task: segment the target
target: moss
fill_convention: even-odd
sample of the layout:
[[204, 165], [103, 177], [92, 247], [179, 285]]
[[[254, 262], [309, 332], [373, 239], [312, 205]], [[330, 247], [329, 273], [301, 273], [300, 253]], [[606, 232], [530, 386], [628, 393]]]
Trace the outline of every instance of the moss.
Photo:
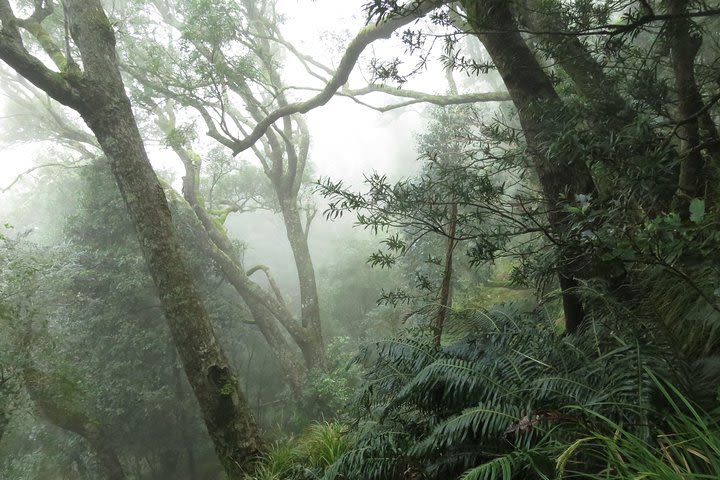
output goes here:
[[62, 71], [67, 67], [67, 60], [58, 46], [53, 41], [51, 37], [39, 22], [32, 21], [28, 21], [23, 24], [25, 29], [33, 35], [47, 55], [48, 55], [56, 66]]

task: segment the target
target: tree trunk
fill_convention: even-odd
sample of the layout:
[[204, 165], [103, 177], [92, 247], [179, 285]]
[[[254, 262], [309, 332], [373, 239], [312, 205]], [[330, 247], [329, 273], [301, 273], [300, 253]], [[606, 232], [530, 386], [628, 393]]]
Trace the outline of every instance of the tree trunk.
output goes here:
[[293, 253], [300, 289], [301, 313], [301, 323], [308, 339], [306, 351], [302, 351], [308, 368], [324, 368], [325, 362], [325, 356], [321, 328], [319, 302], [314, 268], [307, 240], [307, 236], [302, 225], [296, 198], [281, 201], [281, 211], [286, 229], [287, 237]]
[[[183, 408], [176, 408], [175, 415], [176, 425], [181, 447], [185, 451], [187, 458], [187, 478], [190, 480], [197, 480], [197, 471], [195, 463], [195, 457], [192, 438], [189, 433], [188, 426], [190, 419]], [[183, 373], [178, 363], [177, 350], [173, 347], [169, 353], [172, 359], [172, 367], [174, 382], [174, 392], [175, 399], [178, 405], [184, 404], [185, 394], [183, 384]]]
[[[264, 271], [270, 280], [276, 297], [275, 301], [263, 290], [248, 277], [253, 272], [246, 272], [223, 227], [212, 219], [204, 206], [199, 189], [200, 165], [199, 159], [195, 160], [192, 152], [179, 145], [172, 145], [173, 150], [181, 160], [185, 169], [182, 186], [183, 198], [192, 211], [198, 222], [195, 226], [195, 235], [208, 254], [218, 266], [226, 281], [230, 283], [246, 304], [257, 326], [274, 353], [285, 373], [288, 385], [294, 394], [299, 394], [304, 373], [294, 360], [294, 353], [277, 325], [278, 321], [283, 325], [287, 323], [295, 325], [279, 291], [269, 275], [268, 271]], [[157, 123], [167, 136], [174, 127], [174, 123], [162, 119]], [[293, 340], [302, 333], [298, 328], [289, 332]]]
[[679, 116], [677, 130], [680, 141], [680, 169], [677, 184], [677, 189], [672, 204], [672, 209], [684, 219], [689, 219], [689, 206], [692, 198], [705, 198], [708, 188], [716, 189], [717, 175], [717, 157], [706, 165], [701, 146], [702, 137], [708, 138], [717, 150], [717, 129], [705, 109], [705, 105], [695, 77], [694, 67], [695, 59], [701, 45], [702, 37], [691, 34], [692, 20], [686, 17], [689, 0], [669, 0], [668, 5], [668, 13], [674, 17], [667, 25], [669, 39], [671, 40], [671, 61], [675, 82]]
[[[277, 321], [286, 330], [301, 352], [307, 368], [323, 367], [324, 363], [324, 351], [320, 328], [317, 292], [315, 284], [314, 270], [309, 254], [307, 239], [303, 232], [297, 207], [282, 210], [288, 233], [294, 253], [307, 251], [307, 257], [301, 264], [310, 271], [309, 277], [300, 271], [298, 265], [298, 274], [302, 285], [305, 278], [312, 278], [312, 285], [307, 285], [304, 293], [313, 297], [315, 301], [315, 308], [310, 310], [311, 320], [308, 328], [298, 325], [286, 305], [276, 284], [269, 278], [275, 298], [248, 277], [256, 269], [246, 272], [223, 228], [212, 219], [204, 207], [199, 188], [199, 177], [200, 165], [193, 160], [193, 155], [183, 147], [175, 145], [172, 148], [184, 164], [186, 174], [183, 178], [183, 197], [194, 213], [199, 222], [198, 237], [227, 280], [244, 300], [261, 332], [276, 355], [285, 371], [289, 386], [294, 393], [299, 393], [304, 373], [302, 368], [295, 364], [290, 346], [277, 325]], [[293, 221], [291, 212], [296, 213]], [[298, 239], [298, 233], [302, 238]]]
[[447, 236], [446, 251], [443, 275], [440, 291], [438, 309], [433, 327], [433, 342], [436, 347], [440, 347], [445, 320], [448, 312], [451, 306], [451, 301], [450, 296], [451, 288], [453, 253], [456, 245], [455, 238], [457, 222], [457, 203], [453, 203], [450, 208], [450, 215]]
[[0, 57], [17, 71], [54, 98], [78, 111], [96, 136], [106, 155], [136, 231], [186, 374], [202, 411], [206, 427], [222, 464], [230, 478], [239, 478], [258, 456], [263, 446], [255, 421], [216, 337], [180, 252], [166, 199], [148, 159], [118, 67], [113, 30], [99, 0], [67, 0], [63, 2], [71, 36], [81, 55], [83, 71], [75, 65], [62, 74], [51, 72], [25, 50], [7, 0], [0, 0], [3, 29], [0, 39]]
[[[325, 355], [321, 327], [318, 295], [314, 268], [307, 243], [307, 229], [303, 230], [298, 207], [298, 196], [306, 164], [309, 145], [309, 135], [302, 117], [289, 115], [282, 118], [282, 127], [277, 130], [269, 129], [263, 134], [266, 143], [263, 149], [254, 149], [277, 196], [286, 228], [286, 232], [293, 254], [299, 281], [301, 310], [299, 326], [292, 325], [285, 320], [286, 312], [277, 310], [266, 305], [272, 315], [277, 318], [301, 350], [307, 368], [325, 368]], [[242, 1], [256, 38], [253, 48], [269, 80], [269, 86], [273, 93], [274, 99], [281, 108], [288, 106], [285, 87], [281, 78], [272, 43], [268, 39], [276, 35], [273, 27], [268, 26], [267, 12], [262, 12], [255, 1]], [[243, 76], [231, 76], [225, 79], [226, 87], [244, 101], [244, 107], [256, 122], [261, 123], [267, 115], [266, 106], [267, 99], [255, 92]], [[206, 219], [208, 215], [202, 203], [197, 182], [186, 191], [192, 191], [193, 200], [187, 198], [218, 247], [235, 261], [235, 256], [230, 254], [224, 240], [217, 237], [225, 235], [221, 228], [209, 225]], [[166, 21], [177, 28], [182, 28], [182, 22], [168, 8], [159, 8]], [[214, 63], [217, 54], [198, 42], [193, 45], [209, 61]], [[187, 170], [197, 172], [192, 177], [198, 174], [196, 166], [190, 165], [183, 159]], [[166, 131], [171, 125], [164, 121], [161, 127]], [[297, 131], [293, 129], [293, 119], [299, 127]], [[186, 154], [173, 147], [181, 157]], [[237, 277], [237, 272], [231, 272], [231, 276]], [[249, 292], [243, 293], [238, 290], [245, 298]], [[237, 261], [237, 267], [243, 268]]]
[[8, 398], [11, 394], [7, 391], [3, 391], [4, 385], [0, 385], [0, 442], [1, 442], [6, 432], [7, 426], [10, 422], [9, 407], [9, 403]]
[[[507, 2], [499, 0], [462, 0], [462, 4], [468, 15], [469, 24], [485, 47], [502, 78], [516, 108], [525, 137], [528, 156], [538, 176], [547, 208], [549, 223], [554, 236], [562, 241], [567, 232], [573, 217], [563, 210], [563, 199], [573, 199], [578, 194], [595, 194], [595, 186], [589, 169], [583, 161], [571, 158], [548, 158], [546, 144], [552, 140], [562, 109], [562, 104], [550, 80], [541, 67], [520, 34]], [[588, 265], [584, 257], [560, 244], [557, 267], [563, 299], [566, 331], [573, 333], [582, 322], [584, 317], [583, 305], [576, 291], [583, 271]]]
[[280, 332], [276, 325], [276, 321], [268, 309], [252, 298], [248, 295], [241, 295], [245, 301], [259, 329], [271, 348], [285, 375], [285, 380], [291, 391], [297, 397], [301, 393], [305, 371], [296, 359], [296, 355], [292, 351], [284, 336]]

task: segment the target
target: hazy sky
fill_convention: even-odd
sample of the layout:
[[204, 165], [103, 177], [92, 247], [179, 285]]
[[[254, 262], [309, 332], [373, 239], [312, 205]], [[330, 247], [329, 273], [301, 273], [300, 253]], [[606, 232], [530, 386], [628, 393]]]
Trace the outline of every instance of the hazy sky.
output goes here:
[[[422, 105], [405, 108], [383, 114], [359, 105], [349, 99], [336, 97], [323, 107], [311, 111], [307, 116], [312, 133], [312, 158], [318, 174], [344, 178], [354, 183], [362, 179], [362, 175], [374, 169], [395, 175], [411, 172], [416, 155], [414, 147], [415, 136], [423, 128]], [[287, 15], [284, 32], [286, 36], [302, 49], [319, 59], [339, 59], [341, 49], [364, 25], [365, 18], [361, 7], [368, 0], [283, 0], [281, 4]], [[441, 92], [445, 90], [445, 81], [440, 68], [436, 67], [412, 80], [406, 87], [431, 92]], [[361, 58], [361, 64], [375, 54], [387, 58], [404, 53], [399, 40], [377, 41], [369, 47]], [[355, 74], [351, 77], [350, 84], [353, 88], [362, 87], [365, 82], [357, 67]], [[371, 98], [375, 105], [381, 105], [388, 98], [381, 95]], [[327, 38], [343, 39], [342, 44], [329, 44]], [[299, 74], [303, 72], [290, 70], [285, 75]]]
[[[348, 99], [335, 98], [328, 104], [309, 113], [307, 119], [312, 134], [311, 159], [318, 175], [345, 178], [353, 183], [360, 182], [362, 174], [374, 169], [396, 176], [412, 169], [416, 155], [414, 148], [414, 136], [422, 129], [423, 123], [420, 113], [424, 107], [417, 106], [382, 114], [358, 105]], [[304, 52], [332, 65], [340, 58], [342, 48], [364, 25], [362, 6], [367, 0], [279, 0], [280, 8], [287, 15], [282, 34]], [[19, 146], [2, 152], [2, 162], [0, 166], [0, 189], [7, 185], [15, 176], [33, 165], [38, 152], [43, 152], [43, 147]], [[435, 70], [420, 76], [409, 84], [411, 88], [442, 92], [445, 83], [440, 70]], [[378, 42], [366, 51], [364, 60], [375, 54], [388, 58], [404, 54], [398, 40]], [[285, 74], [286, 83], [317, 87], [298, 66], [289, 62]], [[172, 168], [177, 162], [174, 156], [148, 144], [151, 159], [158, 168]], [[363, 87], [363, 77], [356, 71], [350, 82], [353, 87]], [[297, 94], [306, 98], [312, 92]], [[0, 119], [0, 129], [7, 119]]]

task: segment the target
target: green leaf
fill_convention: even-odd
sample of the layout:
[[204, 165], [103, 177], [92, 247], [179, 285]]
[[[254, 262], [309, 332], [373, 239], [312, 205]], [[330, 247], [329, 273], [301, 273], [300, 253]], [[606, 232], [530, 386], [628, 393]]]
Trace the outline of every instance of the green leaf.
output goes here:
[[585, 437], [577, 440], [570, 445], [557, 457], [556, 462], [556, 474], [558, 479], [562, 479], [566, 464], [575, 451], [584, 444], [593, 440], [595, 440], [595, 437]]
[[694, 198], [691, 202], [689, 206], [690, 220], [695, 223], [699, 223], [703, 220], [705, 213], [705, 205], [704, 201], [698, 198]]

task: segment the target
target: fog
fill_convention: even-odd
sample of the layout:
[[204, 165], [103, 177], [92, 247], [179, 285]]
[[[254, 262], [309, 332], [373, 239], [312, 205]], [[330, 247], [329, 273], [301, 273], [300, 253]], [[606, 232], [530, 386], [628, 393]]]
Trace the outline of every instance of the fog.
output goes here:
[[720, 189], [720, 91], [720, 11], [701, 2], [346, 0], [0, 0], [0, 480], [478, 480], [554, 478], [720, 478], [720, 362]]
[[[348, 186], [360, 188], [366, 176], [376, 171], [396, 180], [411, 175], [418, 169], [417, 135], [422, 132], [426, 122], [425, 105], [419, 104], [382, 113], [356, 103], [349, 98], [337, 97], [321, 108], [313, 109], [305, 116], [311, 134], [309, 160], [314, 179], [327, 178], [344, 181]], [[364, 25], [363, 2], [338, 2], [330, 1], [300, 2], [292, 0], [278, 2], [277, 7], [283, 17], [283, 36], [306, 54], [335, 66], [347, 43]], [[43, 225], [43, 219], [58, 218], [55, 203], [35, 202], [24, 210], [22, 205], [15, 205], [13, 194], [32, 187], [33, 182], [41, 182], [44, 175], [52, 176], [57, 162], [47, 152], [54, 147], [51, 142], [40, 143], [29, 141], [18, 143], [9, 138], [3, 144], [3, 163], [0, 172], [0, 186], [4, 191], [0, 215], [20, 231], [33, 230], [29, 238], [42, 242], [50, 225]], [[269, 210], [251, 213], [231, 214], [226, 227], [232, 236], [245, 244], [245, 257], [248, 265], [261, 264], [269, 266], [278, 280], [289, 293], [297, 290], [297, 275], [294, 270], [292, 255], [285, 238], [282, 218]], [[348, 242], [353, 242], [353, 221], [350, 216], [331, 223], [325, 217], [326, 202], [318, 197], [315, 201], [318, 210], [309, 235], [311, 252], [318, 270], [330, 268], [337, 262]], [[395, 35], [393, 39], [376, 41], [361, 58], [349, 81], [350, 88], [365, 85], [370, 77], [368, 62], [377, 56], [386, 59], [401, 55], [406, 49]], [[151, 162], [159, 173], [169, 180], [178, 192], [181, 188], [182, 166], [174, 154], [153, 135], [146, 143]], [[412, 77], [401, 87], [431, 93], [441, 93], [448, 88], [443, 71], [437, 59]], [[283, 66], [282, 74], [288, 84], [313, 89], [321, 88], [322, 84], [309, 75], [292, 56], [286, 55], [288, 62]], [[394, 98], [383, 94], [371, 94], [362, 99], [378, 107], [394, 103]], [[2, 118], [1, 125], [6, 129], [14, 123], [23, 121], [24, 117], [10, 115]], [[314, 92], [301, 89], [292, 94], [298, 101], [308, 97]], [[357, 264], [356, 268], [365, 268], [363, 258], [355, 258]], [[209, 149], [211, 143], [199, 137], [199, 144]], [[358, 232], [358, 241], [365, 241], [371, 237]], [[244, 155], [251, 162], [258, 163], [251, 155]], [[46, 168], [35, 168], [45, 164], [54, 165]], [[75, 112], [64, 108], [72, 118]], [[8, 98], [3, 98], [1, 105], [9, 103]], [[3, 97], [13, 93], [4, 92]]]
[[[209, 478], [220, 470], [195, 410], [185, 406], [191, 397], [191, 386], [179, 374], [178, 356], [173, 351], [146, 268], [142, 264], [133, 233], [92, 132], [71, 108], [61, 106], [3, 66], [1, 109], [0, 219], [3, 224], [5, 278], [2, 283], [12, 322], [4, 326], [9, 348], [2, 358], [2, 375], [21, 372], [15, 393], [2, 393], [2, 451], [10, 455], [0, 471], [15, 478], [38, 478], [50, 469], [57, 478], [93, 478], [117, 467], [97, 463], [91, 453], [97, 442], [110, 442], [139, 464], [124, 464], [122, 478], [188, 478]], [[427, 124], [426, 105], [419, 103], [383, 113], [373, 110], [399, 101], [389, 94], [372, 93], [361, 98], [370, 107], [341, 96], [303, 115], [309, 142], [301, 208], [314, 212], [309, 230], [305, 234], [316, 282], [310, 292], [300, 284], [309, 273], [295, 263], [303, 242], [286, 231], [288, 216], [274, 194], [251, 200], [246, 210], [229, 214], [222, 229], [237, 246], [237, 264], [250, 272], [256, 264], [268, 269], [268, 276], [259, 271], [246, 278], [268, 293], [277, 285], [296, 322], [322, 328], [330, 357], [327, 377], [306, 376], [300, 355], [311, 354], [292, 345], [281, 351], [264, 327], [248, 292], [224, 282], [221, 268], [195, 247], [183, 203], [174, 196], [185, 195], [185, 166], [163, 135], [132, 74], [133, 54], [128, 54], [129, 66], [124, 73], [151, 164], [166, 187], [179, 236], [223, 347], [256, 416], [269, 438], [303, 430], [309, 418], [324, 418], [339, 411], [356, 374], [344, 373], [359, 341], [397, 331], [400, 312], [376, 303], [393, 272], [371, 267], [366, 259], [383, 238], [356, 226], [353, 212], [329, 220], [327, 200], [316, 193], [312, 182], [325, 178], [358, 189], [374, 171], [395, 181], [412, 175], [420, 168], [418, 138]], [[276, 3], [283, 40], [334, 70], [348, 43], [366, 24], [363, 2], [282, 0]], [[151, 412], [162, 404], [174, 405], [177, 420], [189, 425], [169, 428], [165, 442], [185, 442], [191, 437], [199, 440], [168, 464], [121, 446], [130, 432], [161, 430], [162, 419]], [[174, 125], [197, 129], [191, 147], [205, 162], [215, 154], [263, 172], [257, 152], [245, 151], [232, 160], [206, 135], [198, 112], [178, 105]], [[308, 99], [326, 86], [289, 52], [278, 50], [278, 74], [289, 88], [287, 97], [290, 102]], [[345, 88], [361, 88], [370, 82], [373, 59], [388, 61], [407, 52], [396, 34], [393, 39], [374, 42], [361, 56]], [[447, 90], [444, 71], [435, 57], [401, 87], [433, 94]], [[68, 384], [84, 413], [71, 413], [71, 405], [56, 394], [59, 371], [68, 371]], [[131, 25], [131, 16], [115, 18], [119, 46], [145, 33]], [[160, 384], [149, 377], [134, 377], [133, 369], [149, 367], [155, 361]], [[33, 347], [19, 341], [24, 322], [31, 333]], [[233, 42], [225, 56], [242, 54], [246, 45]], [[304, 310], [319, 295], [319, 318]], [[103, 426], [102, 438], [86, 431], [94, 421]], [[36, 49], [35, 53], [48, 68], [56, 68], [49, 56]], [[90, 450], [71, 444], [78, 435], [90, 443]], [[159, 10], [149, 9], [150, 20], [163, 25]], [[34, 294], [21, 300], [15, 292], [33, 288]], [[331, 382], [340, 390], [331, 394], [320, 382]], [[355, 287], [344, 280], [349, 274], [363, 284]], [[30, 363], [16, 363], [24, 348]], [[283, 344], [299, 340], [286, 332]], [[211, 175], [213, 164], [209, 164], [199, 175]], [[37, 455], [26, 447], [43, 444]], [[51, 29], [62, 34], [53, 15]], [[278, 355], [293, 357], [290, 367]], [[130, 422], [128, 432], [116, 422]], [[166, 34], [180, 42], [178, 31]], [[132, 12], [123, 4], [115, 12]], [[99, 390], [87, 383], [94, 376]], [[307, 231], [304, 210], [299, 219]], [[254, 381], [269, 375], [273, 381]]]

